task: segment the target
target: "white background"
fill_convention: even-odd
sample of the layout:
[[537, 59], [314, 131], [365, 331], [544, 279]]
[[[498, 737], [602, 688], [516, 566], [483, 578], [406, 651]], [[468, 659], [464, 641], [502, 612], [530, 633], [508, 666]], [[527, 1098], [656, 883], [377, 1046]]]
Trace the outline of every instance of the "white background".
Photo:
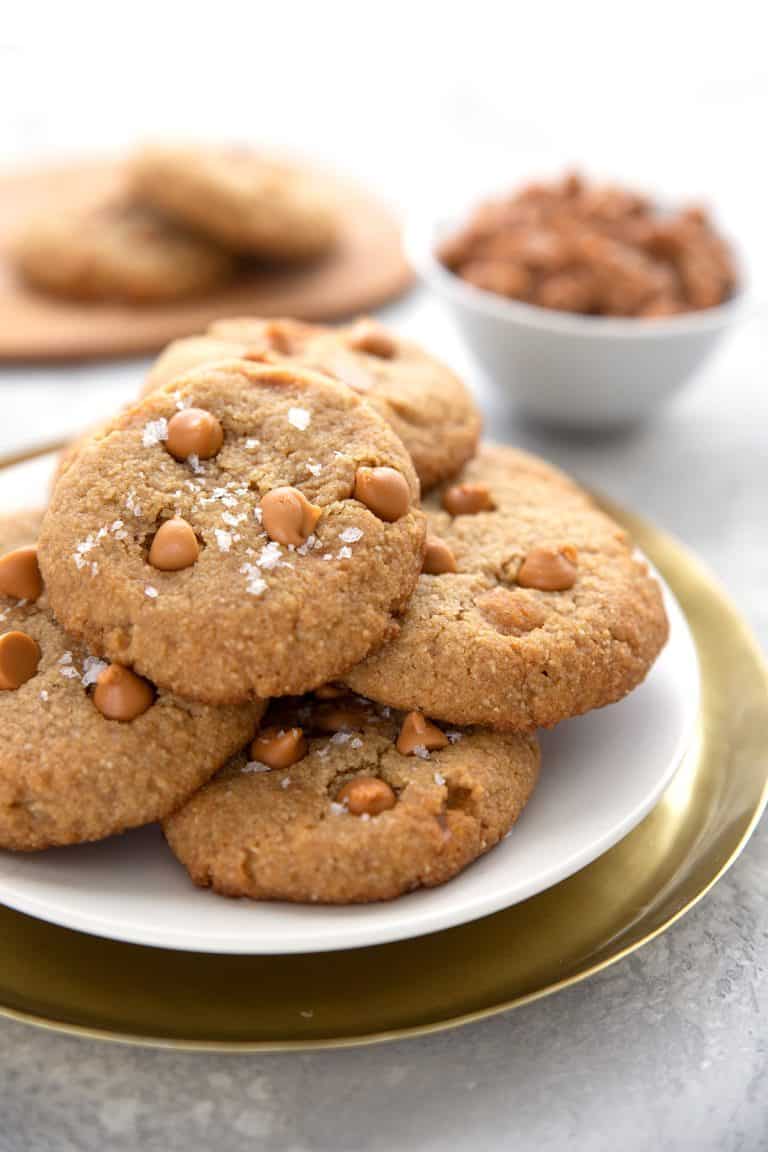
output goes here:
[[[308, 154], [363, 179], [404, 211], [429, 209], [477, 189], [581, 164], [591, 173], [632, 181], [668, 199], [708, 199], [746, 257], [757, 312], [653, 427], [611, 441], [574, 441], [523, 428], [467, 356], [436, 304], [414, 296], [390, 315], [464, 370], [484, 403], [489, 431], [542, 451], [685, 538], [723, 577], [765, 644], [768, 637], [768, 556], [765, 483], [768, 376], [761, 304], [768, 294], [767, 43], [763, 4], [756, 3], [401, 3], [50, 4], [0, 5], [0, 161], [9, 166], [37, 158], [122, 150], [144, 136], [247, 140]], [[539, 1152], [666, 1149], [756, 1152], [766, 1132], [766, 838], [764, 832], [727, 880], [681, 925], [612, 972], [542, 1004], [451, 1036], [359, 1053], [228, 1061], [119, 1051], [2, 1025], [7, 1060], [0, 1077], [0, 1149], [191, 1148], [359, 1149], [534, 1148]], [[106, 414], [134, 391], [143, 366], [130, 364], [0, 371], [0, 449], [71, 429]]]

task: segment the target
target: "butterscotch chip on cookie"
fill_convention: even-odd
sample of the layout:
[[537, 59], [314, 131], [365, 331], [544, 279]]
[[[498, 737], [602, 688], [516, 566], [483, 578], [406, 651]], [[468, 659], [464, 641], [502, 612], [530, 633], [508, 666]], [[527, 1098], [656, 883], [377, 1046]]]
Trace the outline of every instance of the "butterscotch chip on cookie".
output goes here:
[[[53, 617], [43, 592], [33, 603], [0, 593], [0, 847], [23, 852], [94, 840], [165, 817], [207, 781], [222, 764], [251, 737], [264, 709], [261, 702], [219, 709], [188, 702], [156, 688], [127, 668], [98, 659], [66, 634]], [[0, 565], [19, 550], [33, 548], [42, 514], [38, 512], [0, 518]]]
[[322, 371], [353, 389], [387, 420], [408, 450], [424, 490], [455, 474], [476, 450], [481, 424], [480, 415], [466, 387], [452, 371], [414, 343], [395, 335], [376, 321], [363, 319], [340, 329], [310, 325], [291, 320], [265, 320], [245, 317], [217, 321], [209, 328], [209, 335], [178, 340], [168, 346], [150, 371], [143, 394], [170, 382], [180, 373], [195, 366], [237, 356], [289, 363]]
[[182, 228], [148, 208], [118, 201], [77, 212], [45, 216], [29, 222], [13, 243], [12, 258], [21, 276], [35, 288], [71, 299], [117, 301], [141, 304], [159, 303], [202, 294], [230, 280], [234, 268], [231, 256], [209, 241]]
[[[65, 627], [103, 655], [182, 695], [216, 704], [307, 690], [337, 677], [389, 637], [419, 575], [425, 532], [424, 516], [417, 508], [418, 482], [404, 447], [379, 415], [353, 392], [327, 377], [290, 366], [235, 361], [191, 372], [122, 414], [72, 462], [55, 488], [40, 538], [40, 561], [54, 611]], [[355, 498], [361, 474], [384, 474], [397, 491], [397, 506]]]
[[[274, 702], [266, 718], [272, 746], [276, 732], [291, 733], [292, 757], [286, 765], [262, 761], [258, 740], [163, 824], [168, 843], [195, 883], [228, 895], [256, 899], [341, 904], [387, 900], [417, 888], [444, 883], [493, 846], [511, 829], [531, 795], [539, 770], [539, 749], [533, 737], [478, 729], [443, 732], [425, 717], [408, 731], [426, 730], [427, 745], [400, 740], [407, 717], [363, 700], [322, 702], [306, 697], [299, 700]], [[327, 719], [331, 707], [342, 714], [329, 732]]]
[[597, 507], [575, 483], [543, 461], [508, 447], [485, 445], [455, 483], [429, 495], [425, 501], [430, 540], [440, 539], [439, 555], [428, 545], [424, 570], [395, 638], [344, 677], [354, 690], [394, 707], [419, 710], [444, 721], [525, 730], [552, 725], [570, 716], [619, 700], [642, 681], [666, 640], [668, 627], [659, 586], [635, 554], [626, 533]]
[[337, 235], [338, 202], [331, 183], [316, 173], [292, 164], [277, 161], [244, 148], [162, 147], [143, 148], [133, 159], [129, 172], [129, 182], [135, 196], [172, 218], [212, 238], [227, 248], [277, 262], [298, 262], [321, 257], [333, 248]]

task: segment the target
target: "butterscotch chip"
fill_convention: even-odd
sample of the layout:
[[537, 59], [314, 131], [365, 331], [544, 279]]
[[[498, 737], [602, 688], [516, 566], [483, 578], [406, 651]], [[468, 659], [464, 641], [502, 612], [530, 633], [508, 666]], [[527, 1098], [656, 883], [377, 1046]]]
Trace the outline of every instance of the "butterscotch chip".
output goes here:
[[344, 785], [337, 794], [336, 800], [339, 804], [344, 804], [352, 815], [359, 815], [366, 814], [373, 817], [384, 811], [394, 808], [397, 798], [390, 785], [378, 777], [366, 776], [358, 776]]
[[199, 554], [199, 544], [191, 526], [182, 517], [174, 517], [161, 525], [153, 540], [149, 554], [149, 562], [153, 567], [165, 571], [177, 571], [191, 566], [197, 561]]
[[540, 755], [534, 737], [476, 729], [451, 732], [451, 742], [424, 754], [404, 757], [395, 744], [403, 718], [399, 713], [376, 711], [376, 705], [361, 700], [372, 721], [353, 733], [319, 734], [313, 715], [321, 706], [307, 698], [275, 702], [266, 716], [269, 724], [275, 711], [289, 725], [302, 724], [310, 733], [306, 755], [297, 763], [270, 773], [241, 753], [208, 785], [163, 824], [168, 843], [196, 883], [231, 896], [340, 904], [390, 899], [414, 889], [443, 883], [496, 844], [517, 819], [535, 786]]
[[[51, 606], [66, 629], [115, 662], [129, 666], [158, 686], [212, 704], [297, 694], [336, 678], [389, 636], [420, 572], [426, 524], [418, 503], [418, 481], [402, 444], [380, 415], [348, 389], [322, 375], [289, 364], [269, 365], [235, 360], [193, 370], [129, 408], [80, 454], [57, 484], [39, 541], [40, 561]], [[200, 546], [199, 560], [176, 578], [153, 579], [146, 548], [170, 511], [188, 523]], [[360, 467], [394, 477], [405, 508], [396, 523], [374, 515], [352, 496]], [[220, 430], [213, 445], [182, 443], [178, 460], [165, 446], [174, 443], [175, 420], [198, 410]], [[189, 448], [216, 448], [220, 450], [207, 460]], [[290, 498], [283, 508], [280, 490]]]
[[346, 341], [350, 348], [383, 359], [391, 359], [397, 354], [397, 343], [391, 334], [380, 324], [370, 319], [365, 318], [356, 322], [347, 334]]
[[422, 569], [423, 573], [434, 575], [448, 573], [455, 573], [457, 569], [455, 557], [447, 543], [439, 537], [430, 535], [427, 539]]
[[[97, 839], [163, 818], [199, 789], [227, 759], [250, 740], [264, 709], [263, 701], [236, 707], [215, 708], [190, 702], [158, 690], [156, 704], [131, 723], [121, 724], [107, 719], [94, 705], [91, 692], [107, 664], [91, 654], [58, 625], [43, 596], [34, 604], [0, 596], [2, 629], [23, 631], [39, 646], [40, 659], [35, 676], [18, 691], [0, 691], [0, 848], [27, 851]], [[0, 516], [0, 552], [32, 544], [38, 537], [42, 512]]]
[[287, 485], [267, 492], [262, 499], [261, 505], [263, 526], [271, 540], [287, 545], [301, 546], [313, 532], [322, 513], [322, 508], [310, 503], [299, 489]]
[[485, 511], [492, 511], [496, 506], [487, 485], [468, 483], [459, 483], [448, 488], [443, 492], [442, 503], [443, 508], [453, 516], [473, 514]]
[[[661, 591], [625, 534], [575, 483], [540, 459], [507, 447], [486, 445], [458, 478], [460, 484], [481, 485], [493, 494], [494, 510], [478, 516], [453, 517], [443, 506], [440, 490], [424, 498], [429, 534], [441, 537], [460, 560], [460, 570], [448, 580], [422, 574], [395, 637], [343, 676], [353, 690], [394, 708], [417, 710], [441, 722], [530, 730], [553, 725], [568, 717], [619, 700], [642, 681], [666, 641], [668, 628]], [[579, 553], [563, 549], [555, 568], [576, 585], [563, 591], [526, 591], [515, 583], [524, 559], [544, 543], [563, 541]], [[547, 617], [540, 622], [534, 604], [521, 605], [494, 591], [505, 584], [511, 595], [540, 602]]]
[[123, 722], [129, 722], [140, 716], [154, 704], [155, 692], [150, 683], [127, 668], [118, 664], [111, 664], [99, 674], [93, 694], [93, 703], [100, 713], [108, 719]]
[[480, 595], [476, 601], [479, 612], [502, 634], [520, 636], [542, 626], [547, 618], [546, 610], [537, 600], [524, 591], [498, 587]]
[[527, 553], [517, 573], [517, 583], [523, 587], [547, 591], [564, 591], [570, 589], [576, 582], [578, 571], [578, 555], [576, 549], [568, 544], [560, 548], [537, 546]]
[[209, 412], [198, 408], [190, 407], [178, 412], [168, 420], [167, 429], [166, 449], [178, 460], [185, 460], [192, 456], [205, 460], [212, 458], [220, 451], [223, 441], [223, 430], [219, 421]]
[[307, 742], [301, 727], [292, 727], [285, 729], [269, 727], [262, 730], [256, 737], [251, 746], [251, 755], [253, 759], [272, 768], [286, 768], [300, 761], [307, 753]]
[[397, 740], [397, 751], [403, 755], [414, 755], [420, 750], [431, 750], [445, 747], [449, 742], [444, 732], [425, 718], [421, 712], [411, 711], [405, 716]]
[[35, 640], [24, 632], [13, 630], [0, 635], [0, 690], [15, 690], [34, 676], [37, 670], [40, 658], [40, 649]]
[[410, 491], [405, 477], [395, 469], [387, 467], [359, 467], [355, 475], [354, 497], [369, 508], [376, 516], [387, 522], [394, 522], [406, 515], [410, 507]]
[[0, 595], [8, 596], [33, 602], [42, 594], [43, 582], [38, 563], [36, 547], [23, 547], [10, 552], [0, 558]]
[[352, 731], [363, 728], [367, 723], [371, 723], [374, 717], [370, 707], [367, 703], [351, 698], [337, 705], [322, 705], [314, 710], [313, 717], [313, 724], [318, 731], [327, 732]]
[[335, 699], [347, 695], [348, 691], [344, 685], [336, 684], [329, 682], [314, 689], [314, 696], [320, 700], [326, 700]]

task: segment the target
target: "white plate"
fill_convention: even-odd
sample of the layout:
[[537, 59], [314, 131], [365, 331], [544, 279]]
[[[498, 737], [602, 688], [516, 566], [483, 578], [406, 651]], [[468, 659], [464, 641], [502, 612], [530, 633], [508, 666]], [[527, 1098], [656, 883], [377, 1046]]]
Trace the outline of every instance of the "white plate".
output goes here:
[[543, 759], [540, 783], [521, 819], [502, 843], [454, 880], [439, 888], [415, 892], [390, 903], [344, 908], [258, 903], [226, 899], [193, 886], [154, 826], [97, 844], [25, 855], [0, 852], [0, 902], [37, 917], [88, 933], [141, 944], [192, 951], [254, 954], [308, 952], [353, 948], [421, 935], [475, 919], [533, 896], [584, 867], [627, 834], [649, 812], [669, 784], [695, 734], [699, 702], [699, 670], [693, 641], [681, 609], [667, 590], [666, 599], [671, 627], [670, 641], [645, 684], [623, 702], [563, 724], [541, 736]]

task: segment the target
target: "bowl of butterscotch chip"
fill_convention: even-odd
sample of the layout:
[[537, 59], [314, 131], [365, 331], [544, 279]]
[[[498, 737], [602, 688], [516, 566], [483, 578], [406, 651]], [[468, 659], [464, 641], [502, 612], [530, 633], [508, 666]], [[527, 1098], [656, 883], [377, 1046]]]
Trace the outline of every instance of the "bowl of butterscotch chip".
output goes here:
[[426, 281], [446, 301], [470, 346], [493, 379], [532, 418], [573, 428], [609, 428], [648, 418], [696, 372], [734, 320], [743, 300], [743, 281], [734, 251], [703, 206], [670, 207], [622, 186], [590, 181], [573, 172], [555, 181], [531, 183], [508, 194], [483, 201], [449, 219], [412, 223], [408, 236], [411, 259]]

